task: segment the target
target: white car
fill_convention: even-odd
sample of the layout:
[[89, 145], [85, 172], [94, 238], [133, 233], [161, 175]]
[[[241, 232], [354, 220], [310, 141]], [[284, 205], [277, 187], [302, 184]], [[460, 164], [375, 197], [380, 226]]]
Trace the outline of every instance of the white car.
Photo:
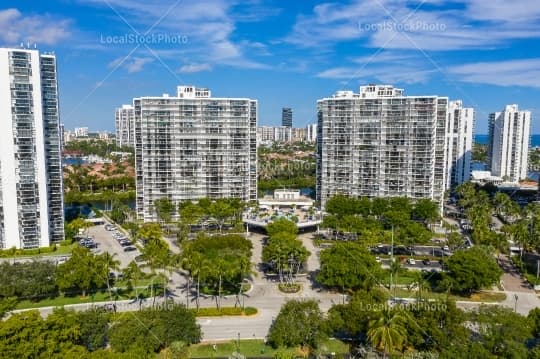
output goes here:
[[416, 260], [412, 258], [408, 258], [410, 259], [407, 259], [407, 263], [410, 265], [414, 265], [416, 264]]

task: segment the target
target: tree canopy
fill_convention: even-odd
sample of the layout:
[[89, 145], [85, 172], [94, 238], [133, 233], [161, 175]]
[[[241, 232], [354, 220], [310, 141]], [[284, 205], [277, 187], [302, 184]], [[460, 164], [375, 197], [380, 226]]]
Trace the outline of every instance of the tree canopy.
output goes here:
[[484, 248], [480, 246], [475, 246], [469, 249], [459, 250], [450, 257], [444, 261], [449, 273], [445, 276], [450, 284], [452, 290], [460, 292], [471, 292], [497, 284], [501, 275], [501, 271], [494, 257]]
[[317, 281], [325, 286], [352, 290], [363, 289], [367, 289], [377, 284], [382, 275], [382, 271], [380, 265], [364, 246], [354, 242], [335, 243], [331, 248], [323, 250], [320, 255], [321, 267], [319, 274], [317, 276]]

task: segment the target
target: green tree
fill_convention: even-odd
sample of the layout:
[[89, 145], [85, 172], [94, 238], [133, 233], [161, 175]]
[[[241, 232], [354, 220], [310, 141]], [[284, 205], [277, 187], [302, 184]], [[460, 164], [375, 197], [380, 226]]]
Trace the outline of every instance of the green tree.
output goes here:
[[111, 288], [111, 279], [110, 275], [111, 271], [119, 270], [120, 262], [116, 257], [116, 253], [112, 254], [105, 252], [97, 257], [97, 268], [98, 274], [101, 278], [101, 279], [106, 285], [109, 293], [109, 297], [111, 301], [113, 300]]
[[17, 302], [17, 298], [15, 297], [9, 297], [7, 298], [0, 298], [0, 321], [4, 317], [6, 313], [16, 308]]
[[266, 231], [269, 237], [271, 237], [279, 233], [287, 233], [296, 236], [298, 233], [298, 229], [295, 223], [287, 219], [283, 218], [280, 218], [272, 222], [267, 226]]
[[478, 326], [478, 331], [480, 341], [489, 352], [495, 356], [501, 358], [527, 358], [527, 352], [526, 341], [532, 337], [532, 329], [529, 321], [509, 308], [505, 308], [500, 306], [484, 306], [479, 307], [478, 312], [472, 312], [472, 319]]
[[297, 240], [295, 235], [288, 232], [277, 232], [270, 236], [268, 243], [263, 249], [262, 257], [263, 261], [273, 266], [277, 270], [281, 283], [285, 281], [290, 284], [291, 284], [307, 259], [309, 257], [310, 253], [303, 245], [301, 241]]
[[134, 260], [129, 263], [127, 267], [122, 270], [124, 278], [127, 282], [129, 288], [133, 287], [135, 289], [136, 297], [139, 297], [138, 291], [138, 287], [137, 285], [140, 279], [143, 279], [146, 275], [140, 268]]
[[299, 345], [308, 346], [311, 348], [317, 348], [322, 340], [326, 338], [324, 330], [324, 325], [323, 316], [316, 301], [312, 300], [306, 301], [290, 300], [282, 306], [278, 315], [272, 324], [268, 336], [268, 341], [274, 348], [283, 347], [295, 347]]
[[447, 240], [447, 244], [450, 250], [454, 251], [462, 247], [464, 243], [464, 240], [461, 234], [455, 231], [452, 231], [448, 236]]
[[222, 230], [223, 225], [226, 220], [231, 218], [235, 213], [234, 209], [229, 203], [226, 199], [217, 199], [210, 205], [208, 210], [211, 217], [215, 219], [219, 227], [220, 234]]
[[451, 284], [453, 290], [470, 293], [479, 289], [491, 286], [497, 283], [501, 275], [501, 271], [498, 266], [494, 257], [485, 249], [480, 246], [476, 246], [469, 249], [456, 251], [452, 256], [445, 260], [445, 264], [448, 270], [448, 274], [444, 276]]
[[417, 350], [435, 352], [441, 352], [446, 348], [459, 345], [470, 340], [470, 332], [465, 325], [467, 318], [466, 314], [456, 306], [455, 302], [450, 300], [442, 301], [434, 301], [426, 302], [421, 300], [416, 303], [408, 305], [404, 313], [408, 319], [406, 327], [408, 335], [407, 342]]
[[330, 248], [322, 251], [320, 255], [321, 267], [319, 274], [317, 276], [317, 281], [325, 286], [338, 288], [355, 290], [360, 289], [367, 289], [377, 284], [382, 275], [380, 264], [376, 262], [374, 257], [368, 252], [366, 248], [359, 244], [354, 242], [345, 242], [343, 243], [337, 243]]
[[156, 223], [144, 223], [139, 229], [137, 235], [138, 233], [139, 238], [141, 238], [145, 241], [161, 240], [163, 236], [163, 233], [160, 226]]
[[89, 250], [83, 247], [75, 247], [70, 258], [64, 263], [59, 265], [57, 271], [57, 284], [60, 290], [65, 291], [73, 288], [77, 288], [82, 291], [84, 297], [89, 289], [102, 286], [104, 283], [96, 256]]
[[200, 341], [201, 337], [200, 327], [196, 322], [195, 315], [184, 306], [175, 304], [168, 302], [163, 308], [157, 309], [146, 309], [138, 312], [137, 316], [123, 316], [111, 327], [109, 336], [111, 345], [114, 350], [120, 352], [129, 352], [134, 351], [146, 355], [157, 352], [169, 346], [174, 342], [181, 341], [188, 343], [196, 343]]
[[109, 214], [110, 218], [115, 222], [119, 224], [124, 224], [126, 221], [128, 217], [129, 211], [130, 211], [128, 206], [121, 202], [117, 200], [113, 200], [112, 203], [111, 208], [112, 208]]
[[440, 218], [439, 211], [439, 207], [436, 202], [429, 199], [420, 199], [415, 202], [414, 208], [412, 212], [413, 216], [418, 219], [426, 222], [429, 224], [433, 223]]
[[198, 298], [201, 283], [203, 283], [213, 290], [216, 295], [216, 305], [220, 309], [221, 298], [224, 284], [238, 290], [238, 286], [251, 271], [250, 261], [252, 253], [252, 243], [242, 236], [233, 234], [229, 235], [209, 236], [201, 234], [195, 240], [184, 243], [180, 261], [183, 268], [189, 271], [191, 280], [197, 282], [197, 296]]
[[401, 352], [407, 340], [406, 317], [400, 310], [393, 310], [389, 308], [385, 308], [379, 312], [378, 318], [374, 319], [370, 321], [367, 333], [368, 338], [375, 348], [383, 351], [385, 359], [387, 353], [392, 355], [396, 352]]
[[49, 261], [36, 261], [11, 264], [7, 262], [0, 263], [0, 297], [22, 297], [28, 299], [36, 300], [46, 297], [52, 297], [56, 296], [58, 292], [55, 280], [56, 278], [56, 265]]
[[377, 318], [379, 309], [387, 305], [388, 294], [376, 287], [373, 287], [368, 290], [360, 290], [355, 292], [348, 303], [335, 305], [331, 307], [328, 313], [328, 318], [326, 324], [330, 333], [341, 334], [351, 338], [357, 338], [367, 332], [369, 322]]
[[168, 198], [161, 198], [154, 201], [154, 208], [158, 217], [162, 222], [166, 223], [170, 223], [172, 216], [172, 214], [176, 211], [176, 207], [174, 203]]

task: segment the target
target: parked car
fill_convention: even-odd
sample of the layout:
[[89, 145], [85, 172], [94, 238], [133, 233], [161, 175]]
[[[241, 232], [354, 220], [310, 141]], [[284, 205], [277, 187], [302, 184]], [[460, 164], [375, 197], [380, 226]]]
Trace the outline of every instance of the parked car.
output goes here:
[[135, 259], [136, 262], [141, 262], [145, 261], [145, 259], [144, 255], [141, 254], [141, 255], [136, 256]]
[[138, 250], [137, 249], [137, 248], [133, 246], [128, 246], [124, 248], [124, 252], [129, 252]]
[[118, 243], [123, 247], [126, 247], [131, 245], [132, 243], [130, 241], [126, 240], [123, 240]]

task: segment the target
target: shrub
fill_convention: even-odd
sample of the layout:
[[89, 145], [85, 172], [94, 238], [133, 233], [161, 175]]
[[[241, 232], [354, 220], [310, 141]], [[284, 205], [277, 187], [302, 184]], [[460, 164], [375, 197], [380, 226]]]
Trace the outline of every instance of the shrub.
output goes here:
[[255, 308], [251, 307], [247, 307], [243, 310], [239, 307], [223, 307], [219, 310], [216, 308], [201, 308], [197, 311], [196, 309], [190, 309], [198, 316], [210, 316], [208, 317], [217, 316], [231, 316], [250, 315], [254, 315], [259, 311]]

